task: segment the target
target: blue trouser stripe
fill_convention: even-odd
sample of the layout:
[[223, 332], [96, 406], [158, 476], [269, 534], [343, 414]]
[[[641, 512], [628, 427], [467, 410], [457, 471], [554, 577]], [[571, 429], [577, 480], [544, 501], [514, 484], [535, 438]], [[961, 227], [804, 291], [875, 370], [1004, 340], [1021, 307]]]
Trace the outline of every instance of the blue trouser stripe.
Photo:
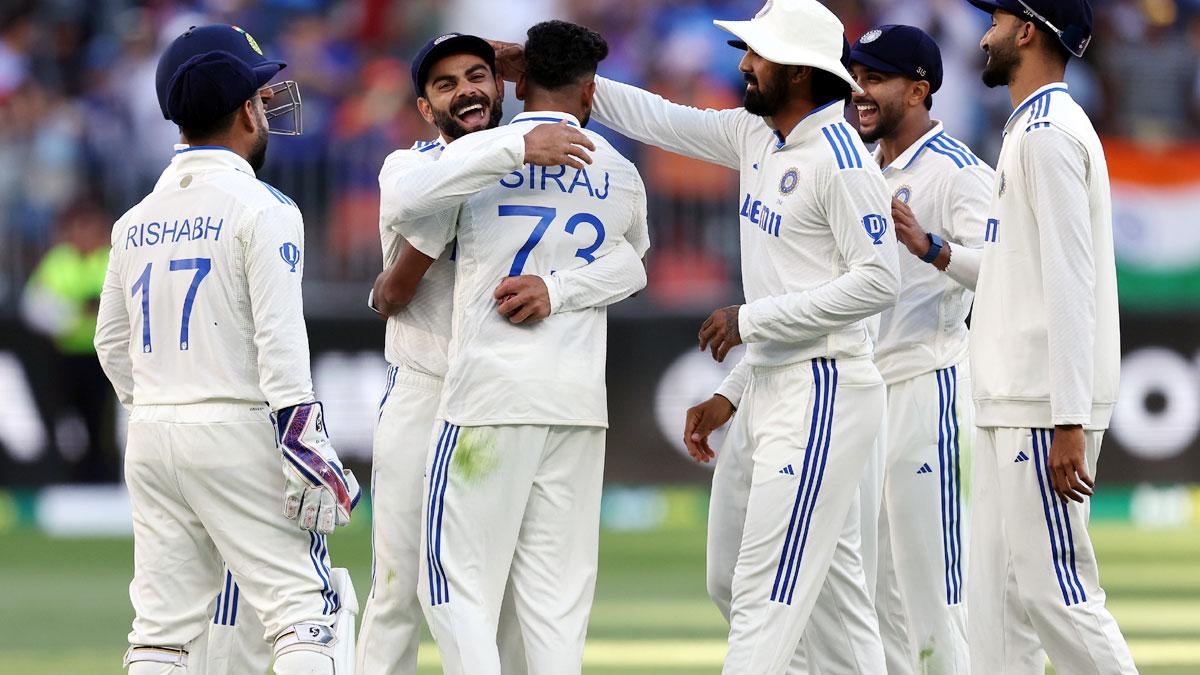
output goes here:
[[[1079, 577], [1075, 554], [1075, 550], [1069, 512], [1069, 505], [1060, 500], [1052, 498], [1059, 529], [1059, 538], [1061, 549], [1062, 566], [1065, 571], [1066, 580], [1074, 602], [1069, 604], [1086, 601], [1086, 593]], [[1053, 430], [1035, 430], [1035, 434], [1041, 434], [1043, 457], [1043, 467], [1045, 468], [1046, 482], [1050, 484], [1048, 464], [1048, 453], [1053, 441], [1054, 434]], [[1065, 545], [1062, 538], [1064, 531], [1066, 539]]]
[[434, 531], [434, 516], [442, 454], [446, 440], [449, 434], [450, 425], [444, 421], [440, 437], [435, 447], [435, 454], [430, 470], [426, 520], [426, 563], [431, 602], [437, 605], [438, 593], [441, 586], [440, 581], [440, 575], [435, 582], [435, 575], [439, 572], [433, 561]]
[[436, 539], [434, 551], [434, 559], [437, 566], [441, 582], [441, 594], [442, 602], [447, 602], [449, 598], [448, 581], [441, 560], [442, 525], [443, 521], [445, 494], [448, 483], [448, 475], [450, 463], [454, 452], [461, 427], [456, 426], [452, 427], [452, 435], [449, 440], [447, 449], [443, 456], [443, 468], [441, 478], [441, 484], [438, 497], [438, 507], [436, 527]]
[[386, 379], [386, 383], [385, 390], [380, 402], [377, 419], [381, 418], [384, 407], [393, 388], [398, 374], [398, 366], [393, 366], [389, 367]]
[[1044, 462], [1044, 456], [1041, 447], [1043, 440], [1039, 430], [1035, 429], [1032, 432], [1035, 467], [1035, 472], [1038, 479], [1052, 555], [1052, 561], [1065, 604], [1069, 606], [1075, 603], [1068, 594], [1068, 587], [1065, 581], [1060, 563], [1058, 541], [1056, 537], [1055, 526], [1056, 515], [1052, 516], [1051, 503], [1058, 497], [1053, 493], [1048, 491], [1048, 481], [1049, 475]]
[[836, 361], [822, 358], [812, 360], [814, 384], [813, 414], [804, 465], [788, 530], [776, 575], [776, 583], [770, 600], [790, 605], [793, 599], [813, 514], [821, 486], [829, 448], [837, 381]]
[[950, 408], [950, 419], [952, 434], [952, 463], [954, 499], [953, 504], [953, 521], [954, 555], [953, 559], [954, 591], [954, 604], [962, 603], [962, 542], [961, 509], [962, 502], [961, 493], [961, 464], [959, 436], [960, 432], [957, 416], [957, 366], [952, 366], [948, 375], [952, 388]]
[[800, 480], [790, 517], [788, 528], [776, 573], [771, 595], [771, 601], [783, 602], [781, 581], [786, 578], [790, 578], [792, 557], [788, 554], [792, 549], [793, 534], [798, 530], [798, 518], [801, 508], [801, 502], [805, 486], [808, 482], [809, 467], [816, 464], [812, 460], [814, 449], [817, 445], [818, 426], [823, 408], [824, 400], [822, 393], [824, 385], [816, 360], [812, 360], [814, 386], [813, 407], [808, 440], [806, 446], [804, 462], [800, 474]]
[[942, 371], [936, 371], [939, 398], [938, 445], [940, 497], [945, 578], [944, 582], [947, 604], [953, 604], [953, 593], [951, 587], [950, 556], [951, 538], [949, 534], [949, 514], [947, 488], [946, 431], [946, 406], [947, 394]]
[[789, 585], [787, 604], [791, 604], [799, 574], [799, 568], [802, 561], [810, 529], [812, 517], [822, 484], [831, 441], [838, 377], [835, 359], [820, 359], [824, 376], [829, 382], [826, 392], [827, 403], [825, 412], [826, 422], [824, 426], [824, 436], [823, 443], [820, 447], [818, 457], [820, 464], [816, 474], [816, 481], [812, 495], [812, 502], [806, 515], [797, 560], [796, 571]]
[[233, 584], [232, 610], [228, 625], [231, 626], [235, 626], [237, 614], [240, 591], [237, 583]]

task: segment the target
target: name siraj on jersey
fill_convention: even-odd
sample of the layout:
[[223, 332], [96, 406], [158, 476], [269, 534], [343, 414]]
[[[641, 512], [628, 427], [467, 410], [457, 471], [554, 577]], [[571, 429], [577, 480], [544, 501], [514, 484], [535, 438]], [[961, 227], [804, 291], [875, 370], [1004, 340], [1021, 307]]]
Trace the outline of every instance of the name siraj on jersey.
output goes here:
[[185, 241], [209, 240], [211, 234], [212, 241], [218, 241], [223, 224], [223, 217], [214, 224], [211, 216], [201, 216], [195, 218], [169, 221], [142, 223], [128, 227], [124, 249]]
[[594, 186], [585, 168], [575, 170], [568, 183], [567, 176], [568, 168], [565, 164], [554, 167], [535, 166], [530, 163], [525, 169], [513, 172], [500, 181], [501, 186], [511, 189], [547, 190], [549, 185], [556, 186], [559, 191], [568, 194], [582, 193], [586, 191], [587, 195], [600, 200], [606, 199], [609, 193], [609, 173], [605, 170], [603, 178], [603, 191]]

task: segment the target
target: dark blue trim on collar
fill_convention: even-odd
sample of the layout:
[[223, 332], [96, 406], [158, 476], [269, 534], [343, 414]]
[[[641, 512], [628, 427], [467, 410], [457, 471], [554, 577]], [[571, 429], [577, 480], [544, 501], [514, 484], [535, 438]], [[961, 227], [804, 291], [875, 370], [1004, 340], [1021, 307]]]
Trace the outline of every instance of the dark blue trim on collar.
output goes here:
[[221, 150], [229, 152], [234, 152], [230, 148], [223, 146], [189, 146], [189, 147], [175, 151], [175, 154], [179, 154], [192, 151], [201, 150]]
[[1006, 128], [1022, 113], [1030, 106], [1044, 97], [1055, 92], [1066, 92], [1069, 90], [1064, 87], [1052, 87], [1041, 92], [1029, 99], [1017, 108], [1008, 119], [1003, 127]]
[[545, 116], [538, 116], [534, 117], [522, 117], [518, 119], [513, 119], [512, 122], [540, 121], [549, 122], [565, 122], [571, 126], [579, 126], [575, 123], [565, 118], [561, 118]]

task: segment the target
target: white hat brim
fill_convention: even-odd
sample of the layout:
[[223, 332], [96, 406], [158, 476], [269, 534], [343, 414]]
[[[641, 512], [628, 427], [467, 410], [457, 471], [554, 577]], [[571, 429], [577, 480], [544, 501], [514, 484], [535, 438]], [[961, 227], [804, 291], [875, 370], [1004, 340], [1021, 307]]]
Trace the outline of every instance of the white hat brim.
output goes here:
[[743, 42], [756, 53], [771, 62], [786, 65], [809, 66], [831, 73], [848, 83], [855, 94], [864, 92], [838, 58], [833, 59], [805, 48], [780, 40], [765, 30], [761, 21], [736, 21], [714, 20], [714, 25], [732, 34]]

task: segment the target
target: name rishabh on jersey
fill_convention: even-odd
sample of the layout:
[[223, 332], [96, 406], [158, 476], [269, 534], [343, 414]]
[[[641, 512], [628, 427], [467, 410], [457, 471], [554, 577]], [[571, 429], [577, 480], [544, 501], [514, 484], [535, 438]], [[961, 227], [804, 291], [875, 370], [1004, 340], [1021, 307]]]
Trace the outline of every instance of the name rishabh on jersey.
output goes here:
[[257, 178], [246, 160], [226, 148], [181, 146], [151, 193], [116, 222], [112, 232], [112, 249], [97, 331], [97, 346], [103, 362], [114, 370], [113, 383], [125, 405], [186, 404], [213, 401], [269, 402], [273, 409], [313, 400], [308, 348], [300, 289], [304, 263], [303, 219], [293, 200]]
[[[625, 241], [641, 256], [649, 249], [645, 189], [636, 168], [599, 135], [584, 131], [596, 145], [591, 164], [583, 168], [523, 166], [467, 200], [457, 211], [442, 219], [442, 226], [411, 233], [408, 241], [424, 253], [439, 252], [457, 235], [454, 313], [449, 356], [450, 365], [439, 416], [461, 426], [520, 424], [607, 426], [605, 378], [607, 310], [592, 308], [554, 314], [535, 325], [514, 325], [497, 313], [492, 293], [503, 277], [521, 275], [549, 275], [585, 266]], [[460, 156], [506, 135], [524, 135], [536, 124], [566, 122], [578, 126], [578, 119], [563, 113], [536, 112], [517, 115], [509, 125], [464, 136], [447, 147], [442, 160]]]

